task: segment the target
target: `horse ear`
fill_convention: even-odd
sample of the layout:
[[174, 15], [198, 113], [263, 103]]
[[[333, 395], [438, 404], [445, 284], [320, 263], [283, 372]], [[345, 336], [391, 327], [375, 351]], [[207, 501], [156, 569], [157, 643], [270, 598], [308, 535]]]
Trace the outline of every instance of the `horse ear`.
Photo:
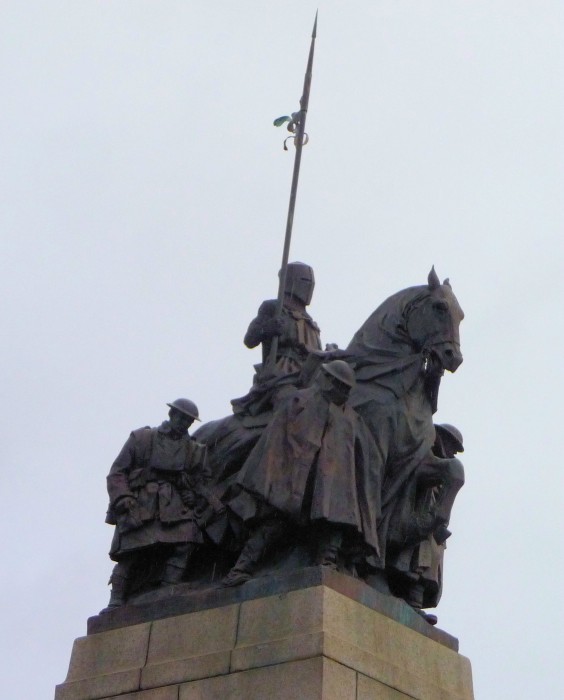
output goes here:
[[443, 285], [447, 285], [447, 286], [451, 287], [449, 279], [450, 278], [446, 278], [443, 283]]
[[433, 265], [430, 272], [428, 276], [428, 285], [430, 290], [434, 290], [440, 286], [440, 281]]

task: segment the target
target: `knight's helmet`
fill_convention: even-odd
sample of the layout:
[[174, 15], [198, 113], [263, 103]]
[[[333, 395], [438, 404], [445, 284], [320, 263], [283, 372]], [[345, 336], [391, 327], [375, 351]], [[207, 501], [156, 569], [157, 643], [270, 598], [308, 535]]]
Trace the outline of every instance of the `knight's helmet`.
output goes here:
[[301, 262], [293, 262], [288, 264], [284, 292], [302, 301], [306, 306], [310, 304], [312, 297], [315, 284], [314, 271], [309, 265]]

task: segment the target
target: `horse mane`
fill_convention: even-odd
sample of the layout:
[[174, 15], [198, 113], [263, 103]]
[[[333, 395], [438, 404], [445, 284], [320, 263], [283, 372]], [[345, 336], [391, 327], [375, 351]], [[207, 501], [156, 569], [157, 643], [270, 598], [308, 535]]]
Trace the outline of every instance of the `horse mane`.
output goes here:
[[402, 290], [388, 297], [368, 318], [354, 335], [346, 350], [350, 354], [355, 356], [380, 355], [388, 357], [392, 355], [403, 356], [414, 351], [412, 343], [407, 332], [406, 323], [410, 313], [415, 308], [430, 295], [431, 291], [427, 285], [419, 285]]

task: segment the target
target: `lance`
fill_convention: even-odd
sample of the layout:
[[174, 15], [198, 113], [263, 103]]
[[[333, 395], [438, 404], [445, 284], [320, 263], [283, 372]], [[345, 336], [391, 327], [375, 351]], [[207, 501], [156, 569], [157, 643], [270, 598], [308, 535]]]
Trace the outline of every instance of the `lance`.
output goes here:
[[[300, 110], [289, 117], [282, 117], [274, 121], [275, 126], [279, 126], [288, 121], [287, 129], [294, 135], [287, 138], [284, 143], [284, 149], [287, 150], [286, 143], [287, 139], [294, 138], [295, 155], [289, 203], [281, 268], [280, 270], [277, 303], [274, 317], [278, 320], [281, 316], [283, 305], [290, 246], [301, 161], [302, 149], [308, 140], [305, 128], [310, 93], [315, 42], [317, 27], [317, 11], [316, 13], [304, 81], [303, 92], [300, 101]], [[273, 336], [265, 370], [267, 374], [274, 373], [278, 348], [278, 336]]]

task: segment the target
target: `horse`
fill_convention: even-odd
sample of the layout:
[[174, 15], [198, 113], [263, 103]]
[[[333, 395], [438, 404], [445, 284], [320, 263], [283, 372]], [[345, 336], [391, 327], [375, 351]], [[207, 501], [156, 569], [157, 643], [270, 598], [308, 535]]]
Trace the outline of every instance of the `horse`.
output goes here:
[[[406, 574], [404, 550], [411, 548], [438, 528], [447, 524], [454, 499], [464, 480], [462, 466], [457, 459], [439, 459], [431, 452], [436, 439], [433, 415], [437, 408], [438, 391], [443, 371], [455, 372], [463, 360], [460, 348], [459, 325], [464, 315], [447, 279], [441, 284], [433, 267], [426, 285], [412, 287], [394, 294], [376, 309], [355, 334], [346, 349], [346, 359], [354, 369], [357, 383], [349, 400], [367, 425], [377, 447], [378, 460], [371, 468], [379, 470], [382, 486], [377, 509], [380, 513], [378, 527], [381, 561], [381, 568], [393, 573], [399, 570]], [[439, 497], [431, 512], [424, 514], [428, 522], [414, 526], [417, 485], [420, 480], [438, 486]]]
[[[321, 363], [328, 359], [343, 358], [354, 369], [356, 384], [348, 400], [367, 425], [376, 445], [376, 456], [371, 467], [379, 476], [382, 492], [374, 494], [380, 543], [380, 568], [387, 568], [389, 561], [387, 549], [397, 553], [403, 544], [409, 544], [406, 538], [406, 501], [420, 473], [436, 473], [436, 480], [442, 487], [442, 493], [428, 528], [429, 532], [440, 523], [447, 523], [455, 493], [460, 486], [460, 479], [450, 474], [444, 459], [441, 463], [431, 456], [436, 434], [432, 418], [437, 406], [438, 391], [443, 371], [455, 372], [461, 363], [459, 325], [464, 315], [447, 278], [442, 285], [433, 267], [425, 284], [405, 289], [389, 297], [369, 317], [356, 333], [346, 349], [312, 353], [307, 371], [302, 373], [302, 386], [308, 383]], [[245, 424], [245, 418], [235, 415], [203, 426], [195, 434], [196, 439], [206, 442], [218, 484], [237, 481], [237, 472], [258, 440], [267, 421], [253, 415]]]

